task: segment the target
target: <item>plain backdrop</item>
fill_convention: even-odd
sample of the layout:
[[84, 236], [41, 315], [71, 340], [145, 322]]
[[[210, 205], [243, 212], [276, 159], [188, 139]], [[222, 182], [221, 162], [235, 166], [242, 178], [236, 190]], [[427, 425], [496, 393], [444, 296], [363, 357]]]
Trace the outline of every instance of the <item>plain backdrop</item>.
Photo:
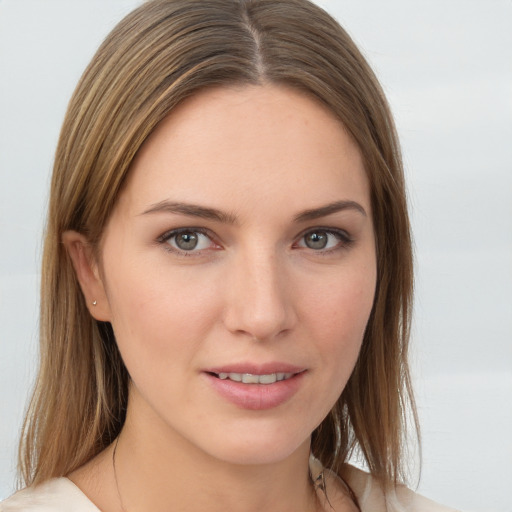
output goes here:
[[[512, 18], [512, 0], [430, 0], [412, 1], [326, 0], [320, 3], [333, 14], [356, 40], [381, 79], [395, 115], [403, 147], [415, 241], [417, 271], [413, 355], [414, 377], [423, 432], [423, 467], [418, 492], [465, 511], [512, 512]], [[72, 90], [99, 43], [118, 20], [140, 2], [133, 0], [0, 0], [0, 500], [14, 489], [16, 442], [37, 358], [39, 260], [49, 177], [60, 125]]]

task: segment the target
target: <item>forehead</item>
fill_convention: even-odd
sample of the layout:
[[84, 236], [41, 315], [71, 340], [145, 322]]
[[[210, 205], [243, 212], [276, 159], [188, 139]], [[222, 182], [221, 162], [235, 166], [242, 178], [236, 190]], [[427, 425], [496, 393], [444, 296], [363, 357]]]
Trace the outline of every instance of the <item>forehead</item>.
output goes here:
[[[287, 87], [266, 85], [211, 89], [201, 92], [183, 102], [160, 123], [141, 148], [132, 166], [125, 191], [132, 205], [139, 208], [176, 195], [197, 203], [209, 203], [229, 200], [235, 208], [257, 197], [261, 202], [286, 200], [287, 204], [302, 203], [296, 206], [302, 208], [341, 199], [354, 199], [368, 204], [368, 184], [360, 152], [340, 121], [320, 102], [299, 91]], [[306, 199], [310, 204], [303, 204]]]

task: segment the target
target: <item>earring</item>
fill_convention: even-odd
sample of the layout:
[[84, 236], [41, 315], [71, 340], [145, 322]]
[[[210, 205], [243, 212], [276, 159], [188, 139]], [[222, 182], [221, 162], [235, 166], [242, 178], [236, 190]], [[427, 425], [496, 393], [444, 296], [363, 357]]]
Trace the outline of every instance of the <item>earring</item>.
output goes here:
[[93, 306], [96, 306], [97, 305], [97, 301], [95, 299], [92, 303]]

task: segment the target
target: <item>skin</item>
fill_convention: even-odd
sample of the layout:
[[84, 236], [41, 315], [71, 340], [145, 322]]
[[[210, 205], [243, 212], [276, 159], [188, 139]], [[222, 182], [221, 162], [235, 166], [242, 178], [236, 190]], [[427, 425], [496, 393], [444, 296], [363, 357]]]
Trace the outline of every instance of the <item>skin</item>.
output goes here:
[[[131, 380], [126, 423], [121, 433], [115, 458], [121, 498], [127, 510], [176, 510], [303, 511], [318, 508], [308, 477], [309, 437], [338, 399], [355, 365], [374, 298], [376, 275], [376, 262], [369, 187], [360, 152], [339, 121], [321, 104], [300, 92], [284, 87], [268, 85], [208, 90], [188, 99], [157, 127], [138, 154], [102, 238], [99, 262], [82, 234], [69, 231], [63, 236], [93, 317], [111, 323]], [[304, 369], [296, 392], [282, 404], [262, 410], [251, 410], [232, 403], [216, 391], [205, 369], [240, 362], [258, 365], [279, 361]], [[112, 468], [112, 446], [69, 477], [104, 511], [120, 510]], [[180, 250], [174, 231], [184, 227], [199, 239], [195, 250]], [[338, 511], [354, 510], [335, 482], [332, 498]], [[216, 218], [207, 218], [189, 210], [191, 204], [221, 212]], [[325, 249], [309, 245], [316, 235], [327, 242]], [[324, 206], [346, 201], [345, 208], [320, 211]]]

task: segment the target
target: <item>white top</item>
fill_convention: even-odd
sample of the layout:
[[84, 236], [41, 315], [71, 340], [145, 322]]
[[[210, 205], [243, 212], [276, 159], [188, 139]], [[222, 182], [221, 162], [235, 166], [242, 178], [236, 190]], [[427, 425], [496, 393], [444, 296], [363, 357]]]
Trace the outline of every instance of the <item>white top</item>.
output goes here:
[[86, 496], [78, 487], [65, 477], [52, 479], [36, 487], [30, 487], [22, 490], [0, 503], [0, 512], [36, 511], [41, 512], [99, 512], [99, 510]]
[[[36, 487], [29, 487], [18, 492], [0, 504], [0, 512], [17, 512], [21, 511], [54, 512], [101, 512], [74, 483], [66, 477], [52, 479]], [[361, 493], [356, 492], [362, 512], [421, 512], [456, 512], [455, 509], [446, 508], [411, 491], [404, 487], [399, 488], [395, 496], [388, 496], [385, 500], [376, 485], [372, 485], [372, 477], [365, 473], [354, 468], [349, 480], [351, 484], [353, 479], [358, 481], [355, 489], [361, 488], [362, 482], [365, 490]]]

